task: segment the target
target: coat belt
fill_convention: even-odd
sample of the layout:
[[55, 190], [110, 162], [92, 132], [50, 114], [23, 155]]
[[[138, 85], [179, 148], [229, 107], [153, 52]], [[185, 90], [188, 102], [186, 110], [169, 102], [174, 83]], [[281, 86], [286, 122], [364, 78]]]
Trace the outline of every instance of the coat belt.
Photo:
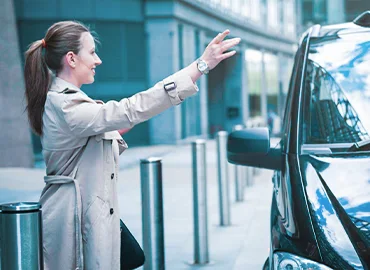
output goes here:
[[81, 231], [82, 233], [81, 224], [81, 212], [82, 206], [80, 188], [78, 182], [72, 177], [60, 175], [47, 175], [49, 176], [44, 176], [44, 182], [51, 185], [54, 184], [66, 184], [73, 183], [75, 190], [76, 205], [75, 206], [75, 226], [76, 248], [76, 269], [74, 270], [78, 270], [83, 269], [83, 259], [82, 242], [82, 238]]

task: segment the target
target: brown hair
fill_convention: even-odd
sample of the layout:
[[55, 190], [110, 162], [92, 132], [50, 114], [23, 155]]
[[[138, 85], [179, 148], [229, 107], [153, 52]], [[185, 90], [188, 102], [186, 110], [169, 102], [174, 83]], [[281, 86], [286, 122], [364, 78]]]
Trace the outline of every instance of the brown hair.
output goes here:
[[48, 29], [44, 39], [33, 42], [29, 47], [25, 54], [25, 62], [24, 73], [26, 90], [25, 92], [27, 103], [26, 109], [28, 113], [29, 122], [33, 131], [40, 136], [43, 134], [43, 129], [42, 118], [47, 95], [51, 82], [51, 72], [58, 73], [62, 68], [62, 59], [70, 50], [76, 54], [80, 51], [80, 38], [82, 33], [90, 31], [88, 27], [79, 22], [73, 21], [62, 21], [54, 24]]

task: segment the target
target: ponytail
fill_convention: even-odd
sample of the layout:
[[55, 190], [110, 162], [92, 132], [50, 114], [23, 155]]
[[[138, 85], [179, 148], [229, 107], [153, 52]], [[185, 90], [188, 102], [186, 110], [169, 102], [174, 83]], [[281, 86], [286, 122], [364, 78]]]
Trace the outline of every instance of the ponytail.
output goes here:
[[24, 74], [26, 90], [25, 92], [27, 103], [26, 109], [28, 113], [29, 121], [32, 129], [37, 135], [41, 136], [43, 133], [43, 129], [42, 118], [46, 99], [48, 90], [51, 82], [51, 73], [45, 61], [43, 54], [43, 41], [39, 40], [31, 44], [31, 45], [25, 54], [25, 63]]
[[25, 62], [24, 73], [26, 88], [25, 94], [27, 102], [27, 108], [28, 116], [31, 127], [34, 132], [42, 137], [43, 133], [43, 124], [42, 119], [48, 90], [51, 84], [51, 76], [52, 72], [56, 74], [63, 69], [62, 58], [70, 51], [78, 54], [81, 46], [80, 42], [81, 34], [85, 32], [90, 32], [89, 28], [77, 21], [62, 21], [53, 24], [47, 31], [44, 39], [33, 42], [25, 54]]

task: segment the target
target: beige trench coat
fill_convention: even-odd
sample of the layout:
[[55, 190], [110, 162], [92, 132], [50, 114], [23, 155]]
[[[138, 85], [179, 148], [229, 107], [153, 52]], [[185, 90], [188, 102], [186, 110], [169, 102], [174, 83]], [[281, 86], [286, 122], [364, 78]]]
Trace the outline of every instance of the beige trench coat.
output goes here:
[[86, 269], [91, 270], [97, 269], [112, 270], [120, 269], [120, 245], [119, 216], [117, 192], [118, 157], [128, 147], [116, 130], [133, 126], [150, 118], [179, 103], [187, 97], [197, 92], [198, 89], [189, 76], [180, 71], [158, 83], [154, 87], [118, 102], [112, 101], [105, 103], [93, 100], [78, 88], [59, 78], [55, 78], [47, 95], [43, 117], [43, 135], [41, 139], [46, 166], [45, 187], [39, 200], [42, 205], [44, 266], [46, 270]]

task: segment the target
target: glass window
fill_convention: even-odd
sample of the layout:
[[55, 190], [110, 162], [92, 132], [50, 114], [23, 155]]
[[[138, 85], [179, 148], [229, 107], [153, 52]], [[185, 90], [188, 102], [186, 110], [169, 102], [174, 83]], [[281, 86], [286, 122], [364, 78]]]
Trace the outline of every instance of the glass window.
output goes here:
[[[126, 25], [123, 23], [119, 23], [107, 21], [102, 21], [100, 22], [96, 22], [95, 27], [96, 32], [99, 33], [99, 39], [103, 45], [99, 51], [99, 57], [104, 60], [104, 65], [100, 66], [96, 76], [96, 80], [113, 81], [120, 81], [127, 80], [127, 70], [128, 66], [127, 55], [127, 41], [130, 41], [130, 39], [125, 39], [126, 33]], [[117, 52], [113, 54], [110, 52], [115, 51], [116, 45], [117, 46], [122, 49], [116, 51]]]
[[252, 15], [250, 13], [251, 9], [250, 0], [244, 0], [242, 1], [241, 10], [241, 14], [247, 18], [248, 18]]
[[327, 11], [327, 4], [325, 0], [315, 0], [313, 3], [313, 18], [315, 22], [316, 23], [325, 24], [327, 19], [327, 15], [326, 17]]
[[278, 28], [281, 33], [283, 33], [285, 29], [284, 30], [285, 24], [285, 13], [284, 0], [278, 0], [278, 20], [279, 28]]
[[285, 31], [288, 36], [294, 37], [296, 31], [295, 28], [295, 6], [293, 0], [285, 0], [285, 8], [283, 8], [284, 16], [284, 25]]
[[284, 57], [284, 55], [281, 59], [280, 67], [280, 71], [282, 75], [282, 79], [280, 93], [280, 106], [279, 106], [281, 111], [279, 112], [282, 117], [283, 115], [283, 111], [286, 106], [285, 106], [289, 88], [290, 77], [291, 77], [293, 65], [293, 60], [292, 58]]
[[268, 26], [271, 28], [279, 28], [278, 13], [278, 4], [277, 0], [268, 0], [267, 5], [267, 16]]
[[225, 8], [230, 8], [231, 6], [231, 1], [229, 0], [221, 0], [221, 6]]
[[313, 1], [311, 0], [303, 0], [303, 5], [302, 3], [303, 8], [302, 9], [303, 17], [303, 21], [306, 22], [311, 22], [312, 24], [313, 18]]
[[264, 54], [265, 76], [266, 83], [267, 101], [267, 123], [269, 128], [272, 133], [278, 133], [280, 130], [280, 119], [278, 111], [278, 97], [279, 91], [278, 68], [278, 59], [276, 55], [266, 53]]
[[305, 88], [310, 95], [309, 101], [305, 105], [306, 109], [305, 118], [306, 123], [309, 127], [307, 130], [308, 143], [352, 143], [362, 140], [369, 139], [370, 122], [368, 119], [370, 112], [370, 33], [361, 33], [342, 35], [338, 34], [339, 38], [333, 38], [321, 41], [313, 41], [310, 47], [309, 58], [306, 74]]
[[245, 61], [247, 61], [248, 86], [249, 94], [249, 100], [250, 116], [253, 117], [261, 116], [261, 92], [262, 85], [261, 81], [262, 77], [262, 54], [259, 50], [247, 49], [245, 53]]
[[[211, 0], [211, 3], [215, 6], [219, 6], [220, 5], [222, 0]], [[207, 0], [204, 0], [205, 3], [207, 3]]]
[[248, 5], [251, 9], [250, 15], [251, 13], [251, 19], [257, 22], [261, 21], [261, 7], [262, 3], [261, 0], [256, 0], [254, 1], [252, 0], [247, 1], [250, 3]]
[[241, 13], [241, 8], [242, 0], [234, 0], [231, 2], [232, 8], [232, 10], [233, 12], [238, 14]]
[[[131, 81], [146, 81], [146, 75], [143, 71], [146, 67], [146, 56], [145, 54], [146, 48], [145, 29], [144, 24], [134, 23], [125, 23], [125, 36], [124, 40], [126, 40], [127, 48], [125, 54], [127, 58], [126, 69], [127, 75], [127, 79]], [[103, 44], [110, 43], [107, 41]], [[113, 48], [110, 52], [114, 51]]]

